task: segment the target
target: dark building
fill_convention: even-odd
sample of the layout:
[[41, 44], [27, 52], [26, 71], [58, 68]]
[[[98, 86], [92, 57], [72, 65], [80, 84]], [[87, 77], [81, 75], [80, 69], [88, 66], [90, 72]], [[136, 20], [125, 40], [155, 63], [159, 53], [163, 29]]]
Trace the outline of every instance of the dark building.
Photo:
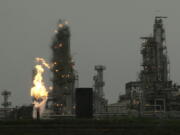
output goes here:
[[91, 88], [77, 88], [76, 91], [76, 116], [80, 118], [91, 118], [93, 115], [93, 89]]

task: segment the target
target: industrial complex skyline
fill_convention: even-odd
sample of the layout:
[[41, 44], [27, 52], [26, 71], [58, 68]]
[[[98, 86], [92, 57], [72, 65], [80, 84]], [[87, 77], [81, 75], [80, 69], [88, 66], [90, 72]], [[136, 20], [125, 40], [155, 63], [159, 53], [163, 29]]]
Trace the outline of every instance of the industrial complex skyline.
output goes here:
[[[13, 105], [31, 104], [30, 90], [32, 83], [32, 72], [35, 57], [42, 57], [49, 61], [51, 61], [52, 53], [50, 48], [55, 29], [56, 23], [60, 18], [68, 20], [71, 31], [71, 50], [75, 63], [75, 68], [78, 72], [79, 76], [79, 87], [93, 87], [94, 66], [101, 64], [106, 66], [106, 69], [104, 73], [104, 80], [106, 84], [104, 88], [105, 97], [109, 100], [109, 103], [117, 102], [120, 92], [122, 95], [125, 91], [125, 82], [132, 81], [137, 78], [137, 73], [140, 69], [141, 57], [139, 53], [141, 44], [141, 40], [139, 38], [143, 35], [148, 36], [147, 33], [153, 33], [152, 28], [153, 20], [156, 15], [163, 15], [168, 16], [168, 19], [163, 22], [166, 28], [166, 35], [168, 54], [171, 63], [170, 72], [170, 78], [180, 84], [180, 76], [179, 71], [180, 65], [178, 59], [180, 57], [178, 41], [180, 33], [179, 23], [180, 23], [179, 7], [180, 1], [172, 0], [171, 2], [166, 0], [155, 0], [149, 1], [139, 0], [135, 1], [127, 0], [114, 0], [110, 1], [106, 0], [93, 0], [89, 1], [77, 0], [54, 0], [50, 1], [46, 0], [31, 1], [25, 0], [7, 0], [3, 1], [0, 1], [0, 15], [1, 19], [0, 30], [0, 59], [1, 63], [0, 78], [0, 90], [6, 89], [12, 92], [12, 96], [10, 99]], [[50, 79], [53, 76], [47, 73], [46, 78]], [[3, 100], [0, 96], [0, 102]]]

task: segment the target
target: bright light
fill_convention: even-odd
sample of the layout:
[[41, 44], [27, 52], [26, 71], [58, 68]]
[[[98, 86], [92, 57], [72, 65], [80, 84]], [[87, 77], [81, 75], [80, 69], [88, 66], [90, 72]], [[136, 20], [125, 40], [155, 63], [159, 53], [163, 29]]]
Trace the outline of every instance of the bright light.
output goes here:
[[36, 65], [35, 68], [37, 73], [34, 78], [33, 85], [34, 83], [34, 87], [31, 88], [31, 96], [35, 98], [37, 100], [41, 98], [47, 97], [48, 95], [48, 93], [44, 84], [42, 74], [44, 73], [44, 69], [43, 69], [42, 65]]
[[56, 30], [54, 30], [54, 33], [58, 33], [58, 31]]
[[[34, 99], [33, 105], [34, 103], [34, 110], [36, 110], [35, 108], [39, 108], [40, 110], [40, 115], [42, 114], [43, 110], [44, 107], [48, 97], [48, 92], [45, 86], [43, 78], [44, 68], [42, 67], [45, 67], [50, 68], [49, 64], [42, 58], [36, 58], [36, 61], [39, 62], [41, 62], [35, 66], [35, 72], [36, 70], [35, 74], [36, 73], [33, 79], [33, 87], [31, 89], [31, 95]], [[33, 115], [34, 118], [37, 117], [35, 112]]]
[[62, 24], [57, 25], [61, 28], [65, 25], [63, 24]]
[[60, 42], [59, 47], [62, 47], [64, 45], [61, 43]]
[[67, 21], [63, 22], [67, 25], [70, 23]]

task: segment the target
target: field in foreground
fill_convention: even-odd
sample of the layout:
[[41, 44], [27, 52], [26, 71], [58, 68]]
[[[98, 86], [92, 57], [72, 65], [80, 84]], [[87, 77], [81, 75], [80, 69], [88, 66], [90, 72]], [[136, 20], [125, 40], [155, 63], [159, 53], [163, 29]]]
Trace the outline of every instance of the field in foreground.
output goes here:
[[169, 120], [155, 119], [139, 118], [141, 119], [135, 118], [113, 118], [111, 119], [106, 120], [76, 119], [69, 119], [51, 120], [53, 121], [47, 120], [41, 120], [37, 121], [33, 120], [28, 120], [8, 121], [0, 121], [0, 134], [3, 135], [179, 135], [180, 133], [180, 120]]

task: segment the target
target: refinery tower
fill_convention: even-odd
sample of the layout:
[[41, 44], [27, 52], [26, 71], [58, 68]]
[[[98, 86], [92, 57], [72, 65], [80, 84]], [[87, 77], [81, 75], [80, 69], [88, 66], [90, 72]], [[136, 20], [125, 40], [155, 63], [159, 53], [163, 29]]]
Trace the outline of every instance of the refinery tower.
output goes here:
[[58, 24], [58, 26], [56, 30], [54, 31], [55, 33], [51, 47], [52, 51], [52, 61], [51, 59], [53, 66], [52, 65], [53, 80], [52, 78], [53, 85], [53, 89], [51, 93], [50, 94], [50, 98], [48, 99], [52, 100], [53, 109], [56, 114], [64, 114], [64, 115], [68, 114], [72, 114], [74, 111], [74, 98], [75, 82], [76, 78], [75, 75], [75, 71], [73, 67], [74, 65], [74, 63], [71, 56], [70, 47], [70, 29], [67, 21], [62, 21], [60, 20]]
[[130, 82], [126, 83], [126, 94], [121, 96], [120, 97], [120, 101], [125, 100], [130, 100], [132, 110], [133, 109], [137, 109], [141, 112], [151, 111], [152, 112], [166, 112], [174, 110], [180, 110], [180, 103], [179, 86], [173, 83], [169, 76], [170, 72], [169, 63], [167, 52], [166, 40], [164, 24], [163, 25], [163, 20], [168, 17], [156, 16], [155, 19], [153, 27], [153, 35], [151, 36], [145, 37], [141, 37], [142, 41], [143, 41], [141, 46], [142, 64], [141, 63], [142, 69], [139, 75], [138, 81]]

